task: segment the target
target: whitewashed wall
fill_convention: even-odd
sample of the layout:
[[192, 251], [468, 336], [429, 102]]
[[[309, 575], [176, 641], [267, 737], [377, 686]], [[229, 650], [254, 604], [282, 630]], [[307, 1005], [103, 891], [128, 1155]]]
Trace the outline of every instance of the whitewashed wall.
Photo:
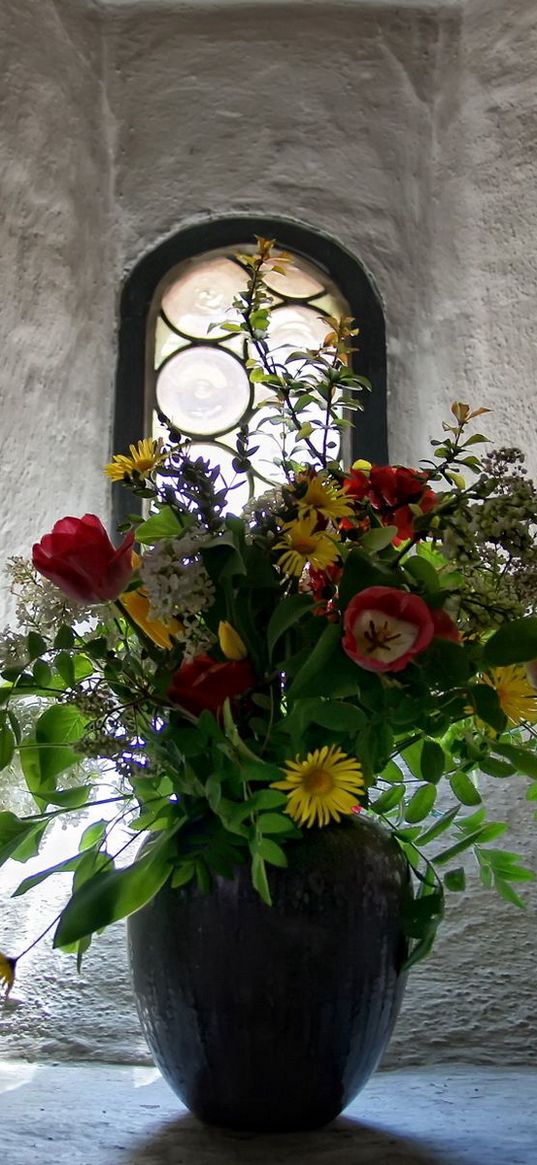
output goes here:
[[[99, 28], [91, 11], [74, 6], [4, 2], [2, 13], [16, 50], [7, 57], [7, 82], [18, 82], [9, 123], [19, 136], [5, 175], [11, 197], [5, 229], [11, 241], [13, 291], [1, 286], [0, 333], [10, 355], [0, 368], [5, 417], [15, 425], [23, 399], [30, 407], [9, 443], [13, 474], [25, 458], [23, 482], [5, 520], [6, 546], [26, 547], [60, 513], [107, 508], [99, 467], [108, 455], [112, 396], [114, 298], [124, 273], [149, 249], [182, 226], [216, 214], [250, 212], [286, 215], [326, 231], [352, 251], [372, 274], [384, 298], [389, 340], [391, 456], [410, 463], [427, 453], [427, 442], [454, 397], [494, 408], [487, 427], [493, 437], [529, 446], [535, 469], [535, 240], [537, 148], [533, 131], [537, 21], [533, 0], [472, 0], [466, 5], [275, 2], [162, 2], [118, 0], [102, 8]], [[414, 974], [388, 1063], [453, 1058], [525, 1063], [535, 1052], [535, 1031], [528, 1024], [536, 949], [535, 912], [524, 918], [483, 891], [472, 904], [457, 900], [436, 955]], [[118, 928], [89, 955], [81, 980], [66, 960], [39, 951], [20, 970], [28, 1004], [2, 1016], [3, 1051], [131, 1060], [144, 1054], [131, 1003]], [[510, 843], [537, 854], [516, 788], [496, 784], [497, 813], [514, 824]], [[5, 935], [25, 908], [14, 902], [5, 915]], [[29, 115], [21, 78], [30, 74], [35, 95]], [[37, 922], [25, 913], [25, 932]], [[48, 54], [37, 51], [46, 36]]]

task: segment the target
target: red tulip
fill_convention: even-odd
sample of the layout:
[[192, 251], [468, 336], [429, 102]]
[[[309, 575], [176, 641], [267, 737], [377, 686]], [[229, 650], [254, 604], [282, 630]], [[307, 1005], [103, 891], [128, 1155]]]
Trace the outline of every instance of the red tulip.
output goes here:
[[366, 670], [382, 672], [396, 672], [402, 670], [412, 659], [429, 645], [433, 637], [434, 627], [431, 611], [422, 599], [405, 591], [390, 587], [372, 586], [358, 593], [347, 606], [344, 618], [345, 635], [341, 644], [347, 655]]
[[434, 631], [433, 632], [434, 637], [441, 638], [458, 643], [461, 639], [461, 633], [454, 622], [445, 610], [441, 608], [430, 608], [430, 613], [432, 618]]
[[173, 678], [167, 693], [168, 699], [174, 704], [179, 705], [196, 717], [204, 710], [208, 710], [216, 716], [226, 699], [240, 696], [255, 685], [256, 678], [249, 660], [219, 662], [202, 653], [189, 662], [183, 663]]
[[125, 588], [133, 572], [132, 563], [132, 547], [134, 539], [134, 530], [128, 533], [118, 548], [113, 546], [99, 518], [91, 514], [86, 514], [82, 518], [66, 517], [55, 523], [51, 533], [46, 535], [33, 546], [32, 560], [35, 569], [52, 582], [70, 598], [85, 604], [97, 604], [116, 599]]

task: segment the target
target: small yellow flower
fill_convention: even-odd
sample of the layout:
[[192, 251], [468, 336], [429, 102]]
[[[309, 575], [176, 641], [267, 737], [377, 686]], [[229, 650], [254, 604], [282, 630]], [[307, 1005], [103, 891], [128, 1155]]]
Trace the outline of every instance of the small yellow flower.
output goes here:
[[[174, 646], [172, 636], [181, 635], [184, 629], [183, 624], [177, 620], [173, 618], [165, 622], [161, 620], [150, 618], [150, 603], [144, 588], [123, 592], [119, 597], [118, 602], [127, 612], [130, 618], [140, 629], [157, 646], [167, 650]], [[133, 561], [133, 566], [137, 567], [137, 563]], [[134, 560], [139, 556], [133, 556]]]
[[248, 654], [247, 648], [238, 633], [230, 623], [226, 621], [220, 621], [218, 628], [218, 637], [221, 650], [227, 659], [231, 661], [238, 661], [246, 658]]
[[537, 692], [530, 682], [524, 665], [512, 665], [495, 669], [490, 674], [485, 675], [481, 678], [496, 690], [501, 708], [512, 725], [518, 725], [524, 722], [537, 722]]
[[337, 561], [339, 553], [335, 538], [324, 531], [314, 531], [317, 524], [317, 518], [314, 513], [284, 524], [282, 539], [274, 545], [275, 549], [284, 551], [279, 561], [279, 565], [286, 574], [299, 577], [308, 562], [316, 569], [323, 569]]
[[332, 482], [326, 479], [325, 474], [315, 474], [299, 476], [297, 485], [307, 481], [307, 489], [305, 494], [297, 500], [299, 514], [302, 518], [312, 511], [329, 520], [335, 520], [352, 515], [353, 509], [344, 490], [339, 488]]
[[0, 984], [5, 984], [5, 1000], [7, 1000], [15, 980], [15, 973], [17, 960], [5, 955], [0, 951]]
[[357, 797], [365, 792], [365, 784], [361, 764], [333, 744], [310, 752], [304, 760], [287, 761], [284, 769], [285, 780], [273, 783], [272, 787], [288, 792], [288, 802], [286, 812], [300, 825], [312, 826], [317, 823], [320, 827], [326, 825], [332, 820], [339, 822], [341, 814], [346, 815], [352, 813], [357, 803]]
[[144, 437], [137, 445], [129, 445], [130, 455], [114, 455], [112, 461], [105, 466], [104, 473], [113, 481], [123, 481], [126, 476], [130, 476], [135, 472], [143, 479], [165, 459], [166, 454], [162, 452], [162, 441]]

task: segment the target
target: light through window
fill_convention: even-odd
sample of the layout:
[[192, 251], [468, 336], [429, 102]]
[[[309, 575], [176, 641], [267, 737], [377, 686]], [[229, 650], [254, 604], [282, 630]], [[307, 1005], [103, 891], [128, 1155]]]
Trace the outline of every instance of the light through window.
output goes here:
[[[246, 289], [247, 272], [235, 252], [219, 249], [181, 263], [170, 272], [156, 294], [157, 317], [152, 329], [152, 365], [146, 421], [155, 436], [168, 436], [157, 417], [161, 411], [182, 434], [192, 439], [192, 457], [202, 456], [214, 467], [219, 466], [222, 479], [231, 491], [233, 510], [245, 504], [252, 493], [263, 492], [263, 475], [274, 477], [273, 461], [280, 447], [263, 406], [268, 394], [267, 386], [251, 382], [246, 362], [255, 354], [248, 341], [221, 325], [239, 323], [239, 314], [232, 306], [233, 298]], [[319, 348], [330, 329], [328, 317], [350, 315], [349, 306], [325, 271], [294, 254], [285, 267], [285, 275], [273, 270], [264, 279], [272, 294], [271, 321], [267, 342], [269, 354], [276, 368], [287, 360], [287, 368], [300, 365], [288, 359], [296, 351]], [[255, 437], [251, 442], [258, 449], [251, 460], [260, 477], [252, 476], [249, 483], [234, 490], [235, 472], [233, 468], [238, 430], [247, 423]], [[331, 436], [334, 458], [339, 454], [340, 434], [336, 428]], [[317, 406], [311, 404], [311, 416], [303, 413], [303, 421], [315, 419]], [[299, 442], [293, 454], [299, 460], [303, 451]], [[253, 252], [256, 248], [244, 245], [242, 252]]]

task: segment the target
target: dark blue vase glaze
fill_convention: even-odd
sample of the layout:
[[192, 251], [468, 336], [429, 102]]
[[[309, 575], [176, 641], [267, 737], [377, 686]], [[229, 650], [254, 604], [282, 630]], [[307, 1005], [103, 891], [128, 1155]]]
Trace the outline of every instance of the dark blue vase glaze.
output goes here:
[[206, 1123], [246, 1130], [287, 1131], [319, 1127], [335, 1118], [357, 1094], [377, 1065], [388, 1042], [401, 1003], [405, 977], [400, 971], [407, 954], [401, 915], [410, 890], [407, 862], [392, 838], [376, 822], [360, 817], [327, 828], [306, 830], [304, 839], [288, 845], [289, 868], [269, 870], [273, 907], [266, 906], [252, 888], [248, 866], [238, 869], [233, 881], [217, 877], [212, 891], [206, 895], [193, 886], [174, 890], [166, 885], [149, 904], [128, 919], [129, 946], [135, 991], [144, 1034], [161, 1073], [189, 1109]]

